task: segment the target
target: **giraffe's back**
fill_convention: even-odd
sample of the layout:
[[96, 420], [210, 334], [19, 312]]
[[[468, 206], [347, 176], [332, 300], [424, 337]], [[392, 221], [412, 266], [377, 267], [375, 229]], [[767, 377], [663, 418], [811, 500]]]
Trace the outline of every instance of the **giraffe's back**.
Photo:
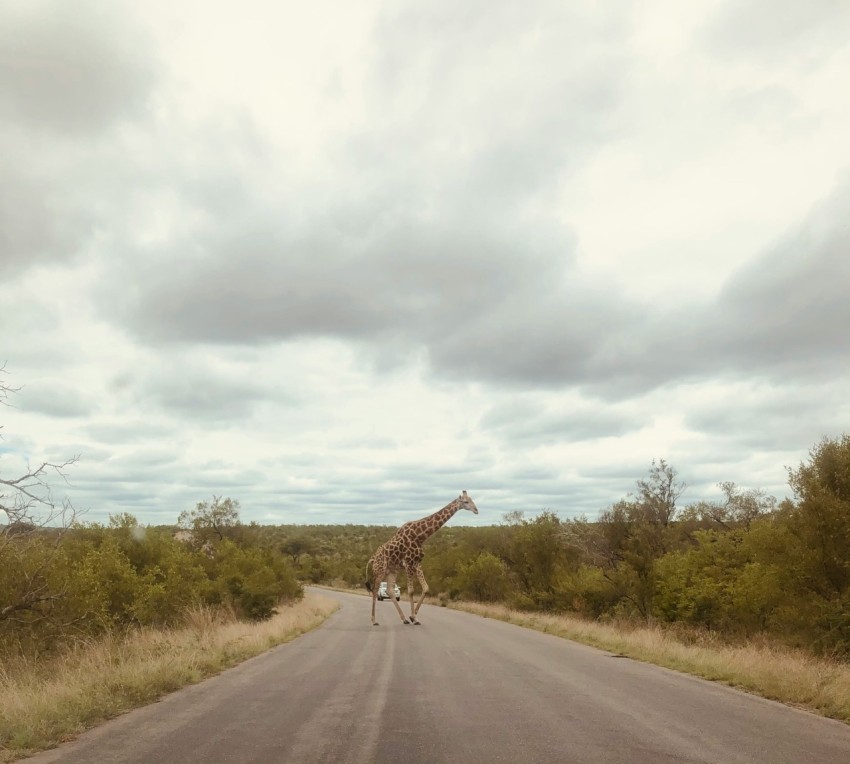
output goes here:
[[397, 570], [407, 566], [412, 563], [417, 564], [422, 561], [423, 555], [422, 546], [414, 540], [398, 533], [381, 547], [388, 569]]

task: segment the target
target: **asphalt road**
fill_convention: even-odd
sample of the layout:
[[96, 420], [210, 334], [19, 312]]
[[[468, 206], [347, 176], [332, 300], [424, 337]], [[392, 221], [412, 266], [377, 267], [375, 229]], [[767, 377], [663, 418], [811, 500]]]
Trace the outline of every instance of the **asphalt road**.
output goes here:
[[420, 611], [421, 626], [401, 625], [390, 602], [378, 603], [380, 627], [369, 626], [369, 598], [326, 592], [344, 604], [321, 628], [226, 672], [110, 722], [57, 749], [34, 757], [28, 762], [166, 764], [252, 762], [373, 762], [380, 764], [531, 762], [652, 764], [696, 762], [794, 764], [848, 764], [850, 760], [850, 727], [718, 685], [511, 625], [428, 605]]

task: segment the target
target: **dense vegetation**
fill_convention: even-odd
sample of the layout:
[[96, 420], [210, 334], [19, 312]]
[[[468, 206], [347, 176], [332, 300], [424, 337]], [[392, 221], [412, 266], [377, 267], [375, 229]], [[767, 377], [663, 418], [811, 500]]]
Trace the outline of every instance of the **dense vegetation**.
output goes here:
[[[495, 527], [443, 527], [427, 544], [423, 567], [433, 592], [442, 597], [504, 603], [528, 611], [573, 612], [595, 619], [635, 619], [710, 630], [733, 640], [765, 635], [822, 653], [850, 657], [850, 435], [824, 440], [813, 448], [808, 461], [789, 471], [789, 483], [795, 498], [780, 503], [760, 491], [720, 483], [718, 500], [678, 507], [684, 488], [673, 468], [663, 461], [652, 465], [647, 476], [637, 481], [635, 491], [603, 512], [598, 520], [562, 519], [549, 511], [532, 518], [515, 512]], [[266, 529], [270, 539], [289, 555], [300, 576], [312, 582], [361, 585], [364, 564], [375, 547], [392, 533], [393, 528], [354, 526], [285, 526]]]
[[302, 597], [302, 589], [286, 556], [268, 544], [257, 528], [240, 524], [237, 501], [215, 498], [180, 516], [183, 530], [175, 534], [173, 528], [142, 527], [131, 514], [111, 515], [109, 525], [77, 523], [68, 528], [47, 528], [19, 521], [0, 528], [0, 654], [38, 654], [77, 640], [142, 625], [167, 626], [181, 624], [198, 606], [210, 606], [240, 619], [261, 620], [270, 617], [280, 603]]
[[[809, 460], [788, 472], [793, 498], [780, 503], [763, 492], [720, 482], [718, 500], [678, 506], [685, 489], [674, 468], [662, 460], [652, 466], [633, 492], [593, 519], [562, 519], [548, 510], [532, 518], [516, 511], [498, 525], [444, 528], [428, 541], [423, 567], [433, 593], [441, 598], [499, 602], [527, 611], [572, 612], [597, 620], [631, 619], [711, 630], [732, 640], [767, 635], [821, 653], [850, 658], [850, 435], [823, 440], [811, 450]], [[18, 477], [0, 476], [0, 655], [37, 654], [79, 639], [133, 626], [177, 624], [197, 606], [216, 607], [242, 619], [265, 620], [280, 603], [302, 596], [301, 581], [361, 586], [370, 554], [396, 530], [385, 526], [263, 526], [240, 523], [238, 501], [216, 497], [178, 515], [177, 527], [142, 527], [131, 514], [114, 514], [107, 525], [79, 523], [68, 506], [53, 504], [47, 478], [73, 464], [73, 459], [63, 464], [43, 464]], [[11, 390], [0, 383], [0, 404]]]

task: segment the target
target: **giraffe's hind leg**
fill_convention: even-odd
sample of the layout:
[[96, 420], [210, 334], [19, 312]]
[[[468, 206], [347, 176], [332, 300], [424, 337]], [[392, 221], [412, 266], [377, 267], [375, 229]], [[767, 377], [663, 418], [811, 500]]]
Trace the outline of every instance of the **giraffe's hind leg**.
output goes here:
[[429, 590], [429, 588], [423, 572], [421, 566], [417, 565], [416, 570], [416, 576], [420, 584], [421, 590], [421, 595], [419, 600], [417, 603], [413, 612], [414, 623], [419, 624], [417, 617], [418, 612], [423, 602], [425, 597]]

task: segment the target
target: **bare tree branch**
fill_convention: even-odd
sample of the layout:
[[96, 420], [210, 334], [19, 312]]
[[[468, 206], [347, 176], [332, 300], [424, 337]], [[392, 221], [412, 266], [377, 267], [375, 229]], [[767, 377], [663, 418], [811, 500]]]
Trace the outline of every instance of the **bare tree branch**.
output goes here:
[[[67, 498], [56, 501], [50, 484], [58, 479], [67, 484], [66, 470], [80, 459], [78, 455], [61, 462], [43, 461], [34, 466], [27, 463], [24, 473], [11, 477], [0, 476], [0, 565], [7, 573], [4, 590], [0, 592], [0, 624], [13, 621], [22, 622], [19, 616], [26, 614], [29, 621], [47, 618], [56, 603], [67, 595], [67, 582], [57, 583], [51, 573], [64, 534], [76, 521], [77, 512]], [[19, 390], [5, 383], [0, 376], [0, 403], [10, 407], [9, 396]], [[4, 363], [0, 368], [0, 374], [6, 373]]]

